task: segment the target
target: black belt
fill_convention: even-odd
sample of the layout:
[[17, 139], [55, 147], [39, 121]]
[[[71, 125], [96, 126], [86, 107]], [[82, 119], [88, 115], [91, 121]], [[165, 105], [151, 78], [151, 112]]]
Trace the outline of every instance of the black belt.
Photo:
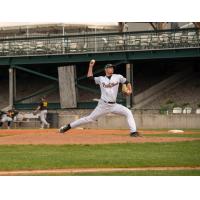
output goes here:
[[109, 102], [102, 100], [106, 103], [111, 104], [115, 104], [117, 102]]

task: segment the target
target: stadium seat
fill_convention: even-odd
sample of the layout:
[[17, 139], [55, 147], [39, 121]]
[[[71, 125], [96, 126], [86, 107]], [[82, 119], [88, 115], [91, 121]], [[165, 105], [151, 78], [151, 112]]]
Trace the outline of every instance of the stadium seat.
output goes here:
[[50, 42], [47, 46], [47, 49], [48, 53], [53, 54], [57, 52], [56, 46], [55, 43]]
[[149, 36], [147, 35], [141, 35], [140, 40], [141, 38], [140, 43], [141, 46], [143, 50], [144, 49], [148, 47], [151, 40]]
[[192, 108], [190, 107], [185, 107], [183, 110], [183, 114], [191, 114], [192, 110]]
[[27, 54], [29, 54], [29, 53], [31, 49], [30, 42], [28, 41], [24, 41], [21, 46], [23, 48], [23, 52]]
[[72, 52], [76, 52], [78, 50], [77, 45], [77, 43], [73, 42], [71, 43], [70, 43], [69, 47], [69, 51]]
[[105, 50], [109, 50], [116, 49], [116, 45], [115, 47], [116, 43], [115, 45], [114, 41], [108, 41], [108, 39], [104, 37], [102, 38], [103, 42], [103, 52]]
[[200, 108], [197, 108], [196, 110], [196, 114], [200, 114]]
[[84, 53], [85, 52], [89, 50], [87, 48], [88, 44], [86, 42], [81, 49]]
[[130, 49], [138, 49], [140, 44], [140, 40], [141, 39], [137, 38], [137, 36], [130, 36], [130, 37], [127, 44], [129, 50]]
[[198, 31], [198, 44], [200, 44], [200, 31]]
[[196, 32], [188, 32], [188, 45], [191, 46], [195, 46], [197, 43], [197, 36]]
[[170, 38], [169, 34], [162, 34], [160, 35], [159, 36], [159, 41], [161, 46], [164, 47], [169, 47], [169, 44]]
[[9, 54], [10, 50], [10, 48], [9, 43], [3, 43], [3, 55], [5, 55]]
[[13, 51], [14, 49], [14, 54], [17, 55], [21, 55], [21, 54], [23, 51], [23, 46], [21, 42], [15, 42], [14, 44]]
[[159, 39], [157, 35], [152, 35], [150, 44], [151, 48], [159, 48]]
[[183, 34], [181, 36], [181, 46], [187, 46], [188, 35], [186, 31], [185, 34], [183, 31]]
[[0, 55], [4, 54], [3, 53], [3, 46], [4, 45], [0, 44]]
[[62, 50], [67, 51], [67, 49], [64, 45], [63, 47], [63, 43], [60, 41], [52, 41], [46, 44], [46, 52], [49, 54], [54, 54], [61, 53], [64, 51]]
[[120, 36], [116, 38], [115, 37], [116, 43], [116, 49], [119, 50], [123, 50], [124, 48], [124, 41], [122, 37]]
[[39, 41], [37, 41], [36, 44], [36, 52], [40, 54], [40, 53], [44, 53], [45, 49], [43, 42]]
[[174, 45], [177, 47], [181, 46], [181, 40], [182, 32], [177, 32], [179, 33], [175, 33], [174, 36]]
[[173, 114], [181, 114], [182, 112], [182, 108], [180, 107], [176, 107], [174, 108], [173, 109]]

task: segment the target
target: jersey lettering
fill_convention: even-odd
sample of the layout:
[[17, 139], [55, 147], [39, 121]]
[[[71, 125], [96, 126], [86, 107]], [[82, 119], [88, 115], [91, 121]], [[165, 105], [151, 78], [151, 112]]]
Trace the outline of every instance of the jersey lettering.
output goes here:
[[104, 88], [111, 88], [119, 84], [118, 82], [114, 83], [111, 83], [107, 84], [103, 82], [102, 85]]
[[105, 101], [112, 102], [116, 102], [117, 95], [119, 86], [119, 82], [120, 83], [124, 84], [122, 83], [126, 82], [126, 78], [119, 74], [111, 74], [113, 75], [109, 78], [105, 76], [94, 77], [95, 83], [98, 84], [99, 84], [101, 91], [101, 99]]

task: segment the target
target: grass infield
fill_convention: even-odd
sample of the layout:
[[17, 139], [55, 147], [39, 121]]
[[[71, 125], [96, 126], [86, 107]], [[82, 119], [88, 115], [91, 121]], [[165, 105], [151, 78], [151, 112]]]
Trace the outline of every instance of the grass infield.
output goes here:
[[[114, 168], [119, 167], [127, 168], [132, 167], [142, 167], [187, 166], [200, 166], [200, 141], [192, 141], [188, 142], [158, 143], [151, 143], [133, 144], [129, 143], [125, 144], [116, 144], [94, 145], [0, 145], [0, 170], [23, 170], [46, 169], [71, 168], [97, 168], [110, 167]], [[197, 173], [196, 169], [194, 173]], [[135, 173], [134, 171], [129, 173]]]

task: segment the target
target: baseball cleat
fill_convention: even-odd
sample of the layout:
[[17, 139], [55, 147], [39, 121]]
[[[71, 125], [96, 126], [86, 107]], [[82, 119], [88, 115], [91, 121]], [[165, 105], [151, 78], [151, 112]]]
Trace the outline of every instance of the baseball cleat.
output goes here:
[[59, 130], [59, 133], [64, 133], [70, 129], [71, 129], [70, 125], [64, 125], [66, 126], [62, 126]]
[[137, 132], [131, 132], [130, 135], [132, 137], [141, 137], [141, 133], [140, 135], [139, 132], [135, 131]]

